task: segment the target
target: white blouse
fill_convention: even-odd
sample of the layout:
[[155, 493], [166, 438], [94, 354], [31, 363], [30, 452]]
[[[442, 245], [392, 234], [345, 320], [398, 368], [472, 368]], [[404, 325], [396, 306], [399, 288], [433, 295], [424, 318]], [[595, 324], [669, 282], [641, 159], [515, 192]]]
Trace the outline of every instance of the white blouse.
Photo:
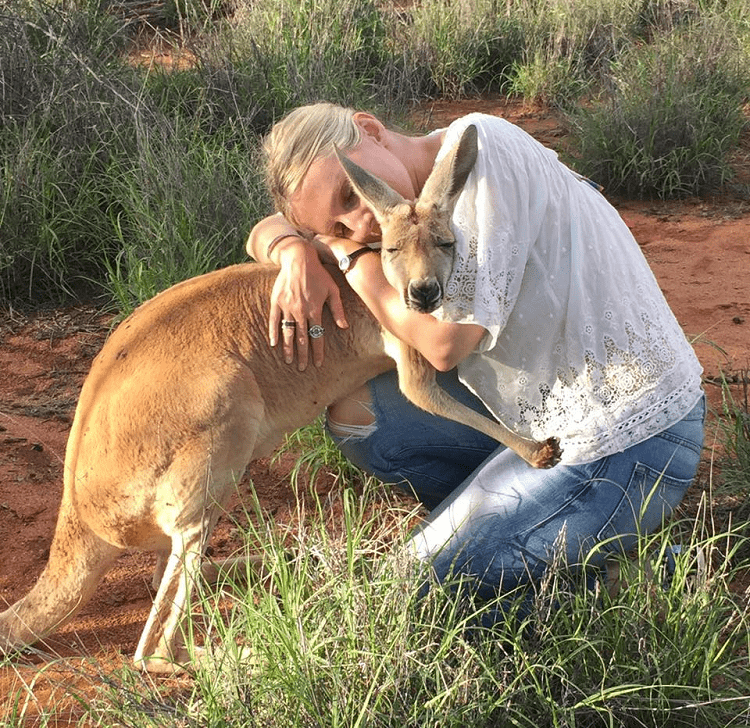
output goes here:
[[564, 464], [590, 462], [639, 443], [682, 419], [701, 397], [701, 365], [668, 306], [639, 247], [620, 215], [595, 188], [560, 162], [555, 154], [515, 125], [496, 117], [473, 113], [452, 123], [447, 129], [440, 155], [453, 146], [468, 123], [477, 125], [480, 154], [458, 200], [452, 220], [457, 239], [456, 258], [443, 306], [433, 314], [439, 319], [478, 324], [488, 330], [476, 351], [458, 365], [459, 377], [501, 421], [523, 435], [541, 439], [554, 435], [561, 439]]

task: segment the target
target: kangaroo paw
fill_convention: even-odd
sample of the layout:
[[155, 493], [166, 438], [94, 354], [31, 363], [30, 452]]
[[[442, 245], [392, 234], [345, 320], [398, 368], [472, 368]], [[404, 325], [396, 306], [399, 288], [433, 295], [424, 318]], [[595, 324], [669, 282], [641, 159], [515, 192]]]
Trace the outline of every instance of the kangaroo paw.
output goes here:
[[543, 442], [539, 443], [535, 451], [528, 462], [534, 467], [542, 469], [548, 469], [554, 466], [560, 462], [562, 454], [562, 450], [558, 438], [552, 436]]

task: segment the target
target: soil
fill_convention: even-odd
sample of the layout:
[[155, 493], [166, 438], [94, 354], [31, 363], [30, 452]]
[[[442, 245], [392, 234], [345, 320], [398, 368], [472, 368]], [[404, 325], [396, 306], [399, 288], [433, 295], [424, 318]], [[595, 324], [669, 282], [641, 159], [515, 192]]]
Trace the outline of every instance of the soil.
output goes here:
[[[0, 610], [20, 597], [32, 586], [46, 562], [60, 498], [65, 445], [77, 397], [91, 360], [107, 337], [112, 319], [92, 308], [82, 306], [24, 315], [9, 309], [0, 313]], [[747, 397], [746, 381], [750, 370], [750, 201], [740, 185], [715, 197], [671, 202], [642, 202], [612, 200], [635, 235], [681, 325], [692, 340], [704, 367], [706, 387], [713, 410], [721, 407], [719, 380], [723, 374], [734, 380], [735, 395]], [[124, 555], [102, 581], [93, 599], [72, 622], [56, 632], [40, 649], [25, 656], [23, 662], [0, 668], [0, 723], [12, 713], [12, 700], [19, 700], [32, 726], [38, 709], [57, 705], [59, 726], [72, 724], [81, 711], [77, 702], [64, 697], [70, 690], [91, 696], [107, 674], [113, 673], [131, 657], [151, 604], [150, 578], [154, 560], [149, 554]], [[565, 139], [562, 125], [550, 110], [494, 99], [456, 103], [434, 103], [421, 112], [431, 126], [440, 126], [473, 109], [501, 115], [523, 127], [547, 145], [558, 149]], [[292, 524], [296, 516], [295, 497], [288, 479], [291, 457], [276, 462], [265, 460], [252, 463], [239, 491], [246, 494], [253, 485], [269, 518]], [[222, 519], [211, 542], [215, 553], [230, 552], [238, 539], [232, 519]], [[750, 181], [750, 140], [748, 136], [736, 159], [740, 183]], [[705, 471], [709, 472], [715, 452], [715, 429], [709, 427]], [[320, 492], [336, 492], [340, 485], [324, 474], [314, 487]], [[232, 515], [241, 519], [242, 509], [234, 503]], [[703, 488], [709, 475], [704, 475], [694, 488]]]

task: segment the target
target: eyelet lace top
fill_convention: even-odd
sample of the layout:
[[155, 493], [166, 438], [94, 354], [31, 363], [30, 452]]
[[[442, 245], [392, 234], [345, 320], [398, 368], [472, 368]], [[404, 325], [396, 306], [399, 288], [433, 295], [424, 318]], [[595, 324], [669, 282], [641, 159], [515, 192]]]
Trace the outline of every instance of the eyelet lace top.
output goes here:
[[455, 262], [443, 306], [433, 315], [444, 320], [479, 324], [488, 330], [478, 350], [458, 365], [459, 377], [501, 421], [523, 435], [541, 439], [554, 435], [560, 438], [566, 464], [589, 462], [637, 444], [677, 422], [691, 410], [701, 395], [701, 366], [664, 298], [649, 267], [626, 224], [603, 196], [558, 160], [557, 155], [517, 127], [500, 118], [473, 113], [449, 125], [440, 154], [453, 146], [469, 122], [478, 126], [479, 156], [456, 206], [452, 222], [457, 239]]

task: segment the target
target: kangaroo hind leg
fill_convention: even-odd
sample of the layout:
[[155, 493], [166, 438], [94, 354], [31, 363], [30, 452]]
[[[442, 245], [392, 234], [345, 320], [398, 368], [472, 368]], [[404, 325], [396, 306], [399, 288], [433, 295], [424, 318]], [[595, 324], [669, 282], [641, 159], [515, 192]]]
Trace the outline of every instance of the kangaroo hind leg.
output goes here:
[[176, 459], [159, 485], [158, 521], [161, 531], [170, 538], [171, 552], [159, 552], [154, 582], [158, 580], [158, 589], [134, 656], [136, 666], [149, 672], [160, 673], [180, 673], [189, 660], [184, 644], [184, 629], [183, 620], [187, 618], [195, 585], [200, 576], [205, 549], [214, 527], [245, 467], [250, 458], [255, 437], [254, 431], [244, 430], [242, 439], [250, 444], [246, 448], [232, 447], [236, 442], [230, 438], [214, 439], [214, 453], [208, 458], [203, 455], [208, 448], [205, 443], [197, 445], [183, 458]]
[[205, 519], [200, 525], [188, 531], [174, 535], [172, 539], [172, 549], [165, 563], [158, 590], [148, 618], [140, 638], [134, 657], [136, 666], [147, 671], [157, 673], [173, 673], [180, 672], [188, 657], [183, 642], [182, 621], [187, 611], [195, 580], [200, 572], [200, 566], [210, 529]]

